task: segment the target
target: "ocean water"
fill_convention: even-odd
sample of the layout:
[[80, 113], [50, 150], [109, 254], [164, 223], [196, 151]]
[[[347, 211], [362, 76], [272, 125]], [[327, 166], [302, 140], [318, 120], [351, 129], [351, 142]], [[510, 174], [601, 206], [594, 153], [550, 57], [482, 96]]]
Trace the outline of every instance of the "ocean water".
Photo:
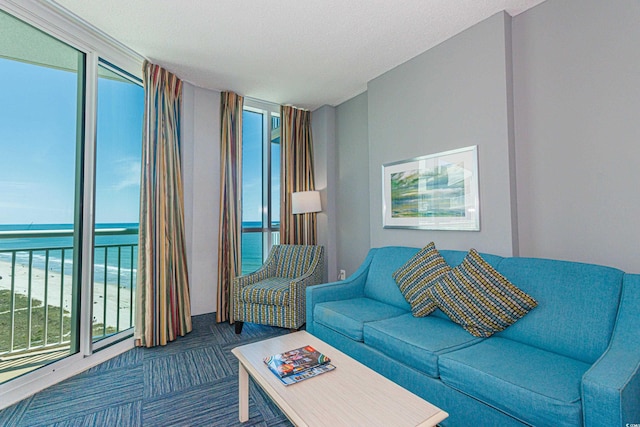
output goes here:
[[[243, 275], [253, 272], [260, 268], [263, 264], [263, 232], [242, 232], [242, 239], [241, 271]], [[245, 228], [257, 228], [261, 227], [261, 222], [243, 222], [242, 227]], [[266, 254], [264, 256], [266, 259]]]
[[[44, 237], [0, 238], [0, 261], [11, 262], [12, 252], [16, 251], [16, 264], [21, 265], [29, 265], [29, 250], [32, 250], [32, 268], [43, 270], [47, 267], [47, 248], [48, 250], [48, 270], [59, 273], [71, 274], [73, 263], [73, 237], [54, 237]], [[128, 287], [135, 283], [137, 270], [137, 254], [138, 234], [128, 234], [126, 235], [116, 235], [96, 236], [94, 258], [94, 280], [99, 283], [120, 284], [120, 286]], [[262, 264], [263, 233], [258, 232], [242, 233], [242, 274], [246, 274], [257, 270]], [[47, 224], [13, 225], [0, 225], [0, 234], [9, 231], [49, 231], [72, 230], [72, 224]], [[139, 228], [137, 223], [114, 223], [110, 224], [97, 224], [96, 229], [123, 228]], [[244, 222], [243, 227], [259, 227], [260, 223]], [[121, 246], [119, 254], [117, 246]]]
[[[71, 274], [73, 265], [73, 236], [53, 236], [45, 237], [0, 238], [0, 261], [11, 262], [15, 250], [16, 265], [28, 265], [31, 251], [32, 268], [43, 270], [48, 267], [49, 270], [58, 273]], [[137, 234], [128, 234], [124, 235], [99, 235], [95, 237], [94, 268], [95, 281], [101, 283], [119, 284], [128, 288], [136, 280], [137, 250], [138, 238]], [[13, 225], [0, 225], [0, 234], [9, 231], [63, 231], [72, 230], [72, 224], [47, 224]], [[138, 223], [120, 223], [116, 224], [97, 224], [96, 229], [123, 228], [138, 228]]]

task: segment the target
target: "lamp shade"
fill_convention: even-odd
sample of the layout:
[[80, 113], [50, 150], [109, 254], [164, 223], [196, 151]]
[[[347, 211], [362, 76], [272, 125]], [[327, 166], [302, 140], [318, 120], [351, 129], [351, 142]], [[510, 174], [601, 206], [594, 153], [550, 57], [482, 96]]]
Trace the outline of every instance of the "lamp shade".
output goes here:
[[321, 204], [320, 195], [319, 191], [304, 191], [300, 192], [296, 192], [292, 193], [292, 214], [299, 214], [317, 212], [321, 211]]

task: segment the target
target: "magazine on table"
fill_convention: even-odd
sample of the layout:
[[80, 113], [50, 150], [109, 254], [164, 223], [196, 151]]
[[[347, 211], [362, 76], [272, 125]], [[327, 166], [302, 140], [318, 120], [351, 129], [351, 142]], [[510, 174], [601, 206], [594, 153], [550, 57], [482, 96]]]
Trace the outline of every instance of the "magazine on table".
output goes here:
[[307, 345], [299, 348], [265, 358], [264, 361], [272, 372], [286, 385], [292, 384], [318, 375], [336, 368], [330, 362], [330, 358], [316, 350], [313, 346]]

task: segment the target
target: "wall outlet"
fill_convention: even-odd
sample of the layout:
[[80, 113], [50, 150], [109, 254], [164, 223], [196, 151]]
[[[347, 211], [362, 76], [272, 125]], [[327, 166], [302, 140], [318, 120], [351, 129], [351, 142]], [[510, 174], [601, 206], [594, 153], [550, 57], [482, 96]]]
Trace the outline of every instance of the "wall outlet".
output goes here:
[[339, 280], [345, 280], [346, 278], [346, 271], [344, 269], [340, 269], [342, 270], [339, 270]]

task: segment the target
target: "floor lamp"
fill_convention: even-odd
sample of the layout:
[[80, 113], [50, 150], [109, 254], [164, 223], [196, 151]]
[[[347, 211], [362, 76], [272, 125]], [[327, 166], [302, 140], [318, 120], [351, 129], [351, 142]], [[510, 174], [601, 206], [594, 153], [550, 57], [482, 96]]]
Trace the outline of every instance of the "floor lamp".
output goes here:
[[[305, 215], [307, 214], [321, 211], [321, 203], [319, 191], [302, 191], [292, 193], [292, 214], [296, 215], [299, 214]], [[303, 217], [303, 244], [316, 244], [316, 242], [308, 242], [308, 222], [306, 217]]]

